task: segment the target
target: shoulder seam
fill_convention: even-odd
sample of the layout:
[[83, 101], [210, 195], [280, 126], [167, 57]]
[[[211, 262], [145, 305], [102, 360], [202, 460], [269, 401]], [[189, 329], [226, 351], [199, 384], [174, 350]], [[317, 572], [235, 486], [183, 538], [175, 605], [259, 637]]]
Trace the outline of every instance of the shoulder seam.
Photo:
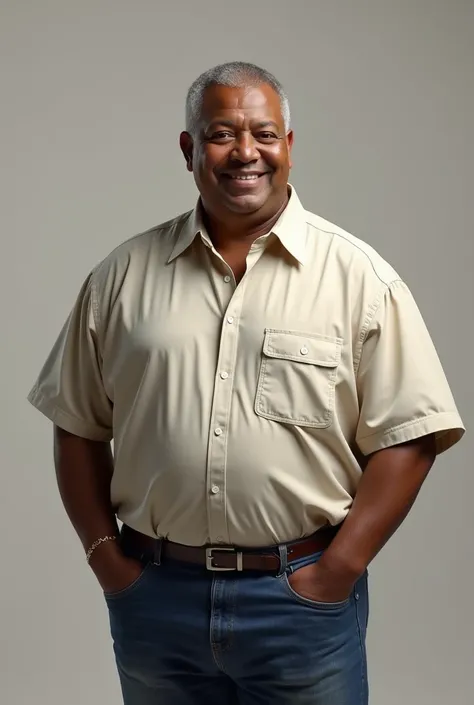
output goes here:
[[100, 313], [98, 301], [97, 284], [94, 278], [95, 268], [91, 276], [91, 303], [93, 316], [97, 332], [99, 335], [99, 330], [101, 323], [100, 317]]
[[118, 244], [98, 263], [94, 269], [95, 272], [100, 268], [103, 263], [122, 247], [145, 235], [155, 232], [157, 233], [161, 231], [169, 228], [174, 224], [178, 225], [183, 221], [189, 218], [192, 211], [191, 210], [174, 217], [163, 223], [153, 226], [130, 237], [124, 240]]
[[371, 257], [359, 246], [341, 233], [334, 231], [330, 230], [326, 230], [316, 225], [308, 220], [306, 220], [306, 223], [315, 229], [321, 232], [338, 237], [342, 239], [363, 254], [368, 261], [369, 261], [375, 275], [379, 280], [379, 281], [387, 286], [393, 281], [397, 279], [395, 279], [388, 281], [384, 280], [379, 274], [376, 269]]
[[402, 279], [398, 277], [389, 283], [382, 282], [383, 286], [378, 291], [374, 301], [370, 304], [359, 334], [356, 350], [354, 357], [353, 364], [354, 374], [357, 375], [362, 355], [362, 350], [368, 334], [369, 327], [380, 307], [384, 295], [391, 289], [393, 284], [400, 282], [404, 283]]
[[99, 304], [99, 296], [97, 280], [101, 268], [106, 262], [110, 258], [122, 247], [141, 237], [154, 232], [158, 233], [169, 228], [173, 225], [179, 225], [188, 220], [193, 211], [189, 210], [174, 217], [160, 224], [154, 226], [138, 233], [119, 243], [104, 257], [92, 268], [90, 276], [91, 278], [91, 302], [94, 320], [96, 326], [98, 331], [101, 324], [101, 320]]

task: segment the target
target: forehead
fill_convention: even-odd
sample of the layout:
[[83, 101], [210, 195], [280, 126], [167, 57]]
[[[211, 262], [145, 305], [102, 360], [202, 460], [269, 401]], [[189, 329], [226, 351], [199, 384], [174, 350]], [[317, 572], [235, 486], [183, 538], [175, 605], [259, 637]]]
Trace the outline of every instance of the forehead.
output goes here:
[[217, 121], [220, 117], [238, 122], [255, 119], [265, 118], [279, 123], [283, 123], [280, 98], [270, 85], [262, 84], [262, 85], [239, 88], [217, 85], [209, 86], [204, 93], [200, 116], [200, 122], [207, 124]]

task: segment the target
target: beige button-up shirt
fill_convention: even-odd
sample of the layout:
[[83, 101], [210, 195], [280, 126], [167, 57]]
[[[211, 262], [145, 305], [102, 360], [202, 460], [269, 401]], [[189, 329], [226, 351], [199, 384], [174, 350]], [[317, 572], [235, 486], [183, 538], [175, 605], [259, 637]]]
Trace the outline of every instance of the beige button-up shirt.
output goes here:
[[270, 234], [255, 240], [247, 259], [247, 271], [237, 286], [231, 270], [214, 248], [200, 218], [200, 207], [121, 244], [89, 275], [28, 399], [58, 426], [87, 439], [114, 441], [115, 466], [110, 494], [120, 520], [139, 531], [189, 545], [219, 543], [246, 546], [265, 546], [309, 535], [324, 524], [339, 524], [349, 511], [368, 454], [434, 432], [440, 453], [461, 439], [464, 429], [435, 349], [410, 291], [397, 274], [371, 247], [304, 208], [292, 188], [289, 204]]

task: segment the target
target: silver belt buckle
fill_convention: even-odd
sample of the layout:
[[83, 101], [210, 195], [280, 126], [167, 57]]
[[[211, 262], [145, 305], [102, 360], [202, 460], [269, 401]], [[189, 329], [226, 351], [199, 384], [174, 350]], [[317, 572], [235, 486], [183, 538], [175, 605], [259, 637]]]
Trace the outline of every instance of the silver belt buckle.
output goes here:
[[[243, 556], [242, 552], [235, 549], [231, 547], [210, 547], [206, 549], [206, 567], [208, 571], [222, 572], [235, 571], [233, 570], [242, 571], [243, 569]], [[231, 553], [235, 553], [237, 557], [237, 564], [236, 568], [230, 567], [219, 567], [214, 565], [214, 553], [218, 553], [220, 552]]]

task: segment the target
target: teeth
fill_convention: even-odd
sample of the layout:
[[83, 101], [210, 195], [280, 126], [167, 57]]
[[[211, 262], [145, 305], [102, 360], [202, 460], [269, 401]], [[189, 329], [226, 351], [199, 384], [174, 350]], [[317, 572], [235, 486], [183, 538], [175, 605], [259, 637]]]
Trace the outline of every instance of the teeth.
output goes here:
[[245, 176], [232, 176], [230, 177], [234, 180], [254, 180], [258, 179], [258, 175], [247, 175]]

